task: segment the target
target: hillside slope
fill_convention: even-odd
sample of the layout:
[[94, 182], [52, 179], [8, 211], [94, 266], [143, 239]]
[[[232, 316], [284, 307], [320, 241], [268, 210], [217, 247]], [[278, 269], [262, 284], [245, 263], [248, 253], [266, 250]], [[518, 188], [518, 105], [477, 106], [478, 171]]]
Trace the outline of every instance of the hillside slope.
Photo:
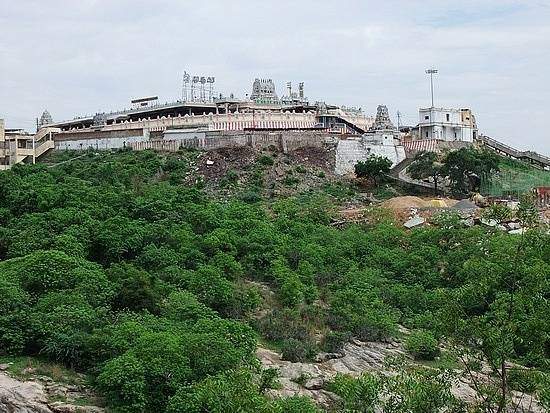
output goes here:
[[[475, 408], [543, 411], [539, 404], [549, 403], [550, 319], [550, 234], [533, 222], [523, 235], [513, 236], [490, 227], [466, 227], [455, 214], [436, 215], [430, 225], [408, 231], [395, 223], [391, 214], [377, 208], [366, 208], [362, 223], [332, 226], [336, 213], [357, 195], [347, 182], [329, 175], [330, 161], [310, 158], [307, 154], [196, 152], [172, 154], [121, 151], [86, 155], [66, 163], [58, 157], [48, 165], [21, 166], [0, 174], [0, 350], [5, 360], [39, 356], [49, 363], [59, 363], [89, 378], [89, 382], [113, 412], [284, 412], [353, 411], [363, 405], [389, 412], [464, 411]], [[323, 393], [326, 397], [316, 403], [305, 390]], [[520, 220], [532, 206], [522, 203]], [[466, 383], [470, 393], [455, 391]], [[327, 374], [307, 375], [325, 368]]]

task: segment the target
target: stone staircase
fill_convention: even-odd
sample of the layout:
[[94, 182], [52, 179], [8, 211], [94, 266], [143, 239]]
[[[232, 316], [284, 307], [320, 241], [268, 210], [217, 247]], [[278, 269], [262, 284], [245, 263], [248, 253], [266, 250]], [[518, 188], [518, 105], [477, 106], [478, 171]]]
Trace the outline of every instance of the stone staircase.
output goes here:
[[486, 146], [501, 154], [503, 154], [509, 157], [525, 161], [539, 166], [543, 168], [550, 168], [550, 158], [532, 151], [521, 151], [507, 145], [501, 142], [489, 137], [484, 135], [480, 135], [477, 139], [479, 143], [480, 142], [485, 146]]

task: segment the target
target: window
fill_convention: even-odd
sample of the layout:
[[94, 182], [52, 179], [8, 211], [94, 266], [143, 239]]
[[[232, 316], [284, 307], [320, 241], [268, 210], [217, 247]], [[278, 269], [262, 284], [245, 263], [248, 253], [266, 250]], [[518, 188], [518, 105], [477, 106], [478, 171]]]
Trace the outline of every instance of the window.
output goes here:
[[448, 123], [450, 120], [450, 114], [446, 114], [446, 119]]
[[429, 120], [429, 115], [425, 115], [425, 120]]
[[426, 138], [428, 138], [428, 131], [426, 131], [425, 134], [426, 134]]

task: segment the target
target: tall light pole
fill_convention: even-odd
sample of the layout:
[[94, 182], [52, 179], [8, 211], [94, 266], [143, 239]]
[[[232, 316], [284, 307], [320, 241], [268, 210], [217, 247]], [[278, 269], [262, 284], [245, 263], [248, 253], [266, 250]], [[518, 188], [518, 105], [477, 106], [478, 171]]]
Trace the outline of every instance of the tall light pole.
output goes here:
[[433, 69], [427, 69], [425, 73], [430, 75], [431, 94], [431, 106], [433, 109], [434, 105], [434, 101], [433, 82], [433, 75], [438, 73], [438, 71], [439, 70], [431, 68]]

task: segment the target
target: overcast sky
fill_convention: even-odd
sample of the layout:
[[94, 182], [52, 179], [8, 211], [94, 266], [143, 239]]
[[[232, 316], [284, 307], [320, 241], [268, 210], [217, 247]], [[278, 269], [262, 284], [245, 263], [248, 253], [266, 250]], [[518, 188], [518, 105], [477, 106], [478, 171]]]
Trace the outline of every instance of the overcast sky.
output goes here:
[[359, 106], [373, 115], [378, 104], [386, 104], [395, 123], [398, 109], [405, 124], [416, 124], [419, 106], [429, 106], [429, 80], [424, 70], [432, 65], [440, 71], [435, 81], [435, 102], [437, 106], [473, 108], [480, 131], [523, 149], [532, 149], [550, 155], [550, 134], [547, 121], [550, 113], [550, 0], [382, 0], [276, 0], [77, 0], [0, 0], [0, 116], [6, 119], [8, 127], [24, 127], [32, 131], [35, 118], [47, 107], [55, 120], [126, 107], [132, 98], [154, 94], [164, 101], [180, 98], [182, 71], [215, 76], [217, 91], [244, 97], [255, 77], [273, 78], [281, 95], [286, 81], [305, 82], [306, 95], [313, 101]]

